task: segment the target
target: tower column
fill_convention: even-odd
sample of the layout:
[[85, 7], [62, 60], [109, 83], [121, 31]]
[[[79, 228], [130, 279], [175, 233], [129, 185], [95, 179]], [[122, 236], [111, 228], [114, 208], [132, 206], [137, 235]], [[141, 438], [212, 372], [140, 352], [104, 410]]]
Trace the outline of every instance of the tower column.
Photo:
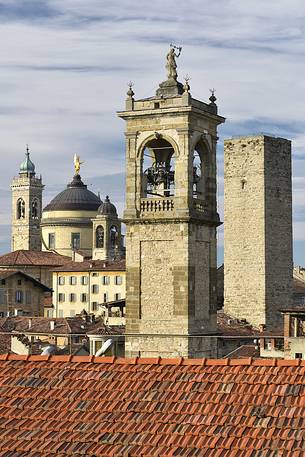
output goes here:
[[216, 149], [202, 137], [205, 133], [210, 137], [216, 136], [217, 126], [225, 120], [217, 114], [217, 105], [202, 102], [191, 98], [189, 83], [183, 85], [177, 81], [175, 66], [176, 49], [172, 47], [167, 57], [168, 80], [161, 83], [154, 98], [135, 100], [133, 91], [129, 90], [126, 110], [117, 114], [126, 121], [126, 171], [126, 208], [124, 214], [124, 221], [126, 225], [126, 342], [125, 347], [127, 356], [200, 357], [214, 356], [212, 335], [216, 332], [216, 289], [214, 281], [216, 265], [216, 228], [220, 223], [216, 208], [216, 186], [211, 184], [211, 179], [215, 180]]

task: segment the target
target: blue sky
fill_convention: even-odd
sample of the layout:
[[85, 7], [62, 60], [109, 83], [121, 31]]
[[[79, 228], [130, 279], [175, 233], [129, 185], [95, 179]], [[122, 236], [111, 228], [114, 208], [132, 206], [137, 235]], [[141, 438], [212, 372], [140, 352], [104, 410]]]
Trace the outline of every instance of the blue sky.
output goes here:
[[[197, 0], [180, 1], [88, 0], [0, 0], [0, 38], [2, 45], [0, 60], [0, 147], [1, 169], [0, 192], [0, 252], [9, 251], [10, 197], [9, 184], [23, 158], [26, 142], [30, 145], [32, 158], [46, 185], [44, 197], [46, 203], [70, 180], [73, 173], [72, 159], [75, 152], [85, 161], [82, 174], [91, 189], [111, 196], [121, 212], [124, 204], [124, 124], [114, 113], [124, 106], [128, 80], [134, 81], [136, 97], [152, 96], [165, 75], [165, 57], [170, 41], [184, 46], [177, 68], [181, 79], [188, 73], [191, 77], [191, 91], [194, 97], [205, 100], [209, 97], [209, 88], [215, 87], [219, 112], [228, 119], [219, 132], [219, 210], [222, 215], [223, 197], [222, 139], [238, 134], [266, 132], [293, 139], [294, 257], [295, 263], [305, 265], [305, 109], [305, 7], [304, 0]], [[219, 250], [221, 259], [222, 233], [220, 229], [219, 238]]]

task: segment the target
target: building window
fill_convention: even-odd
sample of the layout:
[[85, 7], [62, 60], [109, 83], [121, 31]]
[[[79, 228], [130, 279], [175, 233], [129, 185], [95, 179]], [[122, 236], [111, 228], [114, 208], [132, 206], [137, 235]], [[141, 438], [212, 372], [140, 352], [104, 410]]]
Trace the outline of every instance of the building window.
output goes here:
[[116, 226], [112, 225], [110, 229], [110, 246], [111, 248], [115, 248], [117, 244], [118, 231]]
[[87, 296], [87, 294], [86, 293], [82, 293], [81, 296], [81, 302], [84, 303], [88, 301]]
[[115, 295], [114, 293], [114, 300], [117, 301], [121, 299], [121, 294], [120, 293], [116, 293]]
[[98, 306], [98, 302], [92, 302], [91, 305], [92, 311], [97, 311]]
[[80, 247], [80, 233], [71, 233], [71, 247], [74, 249], [79, 249]]
[[81, 279], [81, 284], [83, 285], [87, 285], [88, 283], [88, 277], [86, 276], [82, 276]]
[[4, 289], [0, 289], [0, 305], [6, 305], [6, 291]]
[[63, 317], [63, 310], [59, 310], [58, 313], [58, 317], [61, 318]]
[[109, 285], [110, 281], [110, 277], [108, 276], [103, 276], [102, 279], [102, 284], [105, 285]]
[[39, 215], [38, 200], [39, 199], [35, 198], [32, 200], [31, 209], [31, 215], [32, 219], [38, 219]]
[[31, 291], [26, 291], [26, 304], [29, 305], [31, 304]]
[[108, 294], [106, 291], [103, 295], [103, 301], [104, 303], [108, 301]]
[[23, 291], [19, 290], [17, 290], [16, 293], [16, 302], [18, 303], [22, 303], [23, 301]]
[[69, 301], [71, 302], [75, 302], [76, 300], [76, 294], [72, 293], [70, 294], [69, 295]]
[[97, 294], [99, 291], [99, 286], [95, 284], [93, 285], [92, 286], [92, 292], [93, 294]]
[[51, 249], [55, 249], [55, 233], [49, 233], [48, 236], [48, 248]]
[[61, 293], [59, 293], [58, 296], [58, 301], [60, 302], [64, 302], [65, 300], [65, 294]]
[[63, 276], [59, 276], [58, 279], [58, 284], [60, 285], [64, 285], [65, 283], [65, 277]]
[[76, 276], [71, 276], [70, 279], [70, 285], [76, 285], [77, 284], [77, 280]]
[[280, 350], [284, 350], [284, 339], [282, 338], [276, 338], [274, 341], [274, 343], [275, 349]]
[[264, 341], [264, 349], [269, 351], [272, 350], [272, 342], [270, 338], [265, 338]]
[[22, 285], [22, 280], [20, 279], [18, 279], [17, 282], [18, 285]]
[[23, 199], [21, 198], [19, 198], [17, 202], [17, 219], [24, 219], [25, 217], [25, 203]]
[[103, 248], [104, 246], [104, 230], [103, 226], [98, 226], [96, 229], [96, 248]]
[[303, 354], [301, 353], [295, 353], [295, 359], [302, 359], [303, 358]]
[[115, 285], [122, 285], [122, 276], [115, 276]]
[[4, 279], [2, 279], [1, 282], [2, 285], [5, 285], [6, 284], [6, 280]]
[[5, 317], [5, 313], [4, 312], [0, 312], [0, 316], [1, 318]]

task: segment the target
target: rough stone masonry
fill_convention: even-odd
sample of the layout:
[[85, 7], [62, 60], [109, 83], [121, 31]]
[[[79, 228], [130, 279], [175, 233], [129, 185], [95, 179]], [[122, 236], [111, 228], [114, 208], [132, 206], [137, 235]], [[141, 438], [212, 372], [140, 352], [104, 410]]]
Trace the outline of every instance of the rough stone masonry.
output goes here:
[[293, 271], [292, 254], [292, 201], [291, 178], [291, 144], [289, 140], [262, 135], [241, 137], [225, 140], [224, 149], [224, 260], [224, 304], [225, 312], [236, 318], [245, 319], [254, 326], [265, 325], [269, 328], [278, 328], [282, 321], [280, 310], [290, 305], [292, 298], [292, 275]]

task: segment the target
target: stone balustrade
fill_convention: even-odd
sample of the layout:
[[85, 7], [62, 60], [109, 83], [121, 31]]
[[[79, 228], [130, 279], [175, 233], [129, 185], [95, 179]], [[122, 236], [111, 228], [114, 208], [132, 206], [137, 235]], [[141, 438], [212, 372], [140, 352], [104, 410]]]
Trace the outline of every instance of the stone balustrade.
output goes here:
[[172, 198], [142, 198], [141, 201], [140, 205], [141, 213], [153, 213], [168, 212], [173, 211], [174, 207], [174, 199]]

